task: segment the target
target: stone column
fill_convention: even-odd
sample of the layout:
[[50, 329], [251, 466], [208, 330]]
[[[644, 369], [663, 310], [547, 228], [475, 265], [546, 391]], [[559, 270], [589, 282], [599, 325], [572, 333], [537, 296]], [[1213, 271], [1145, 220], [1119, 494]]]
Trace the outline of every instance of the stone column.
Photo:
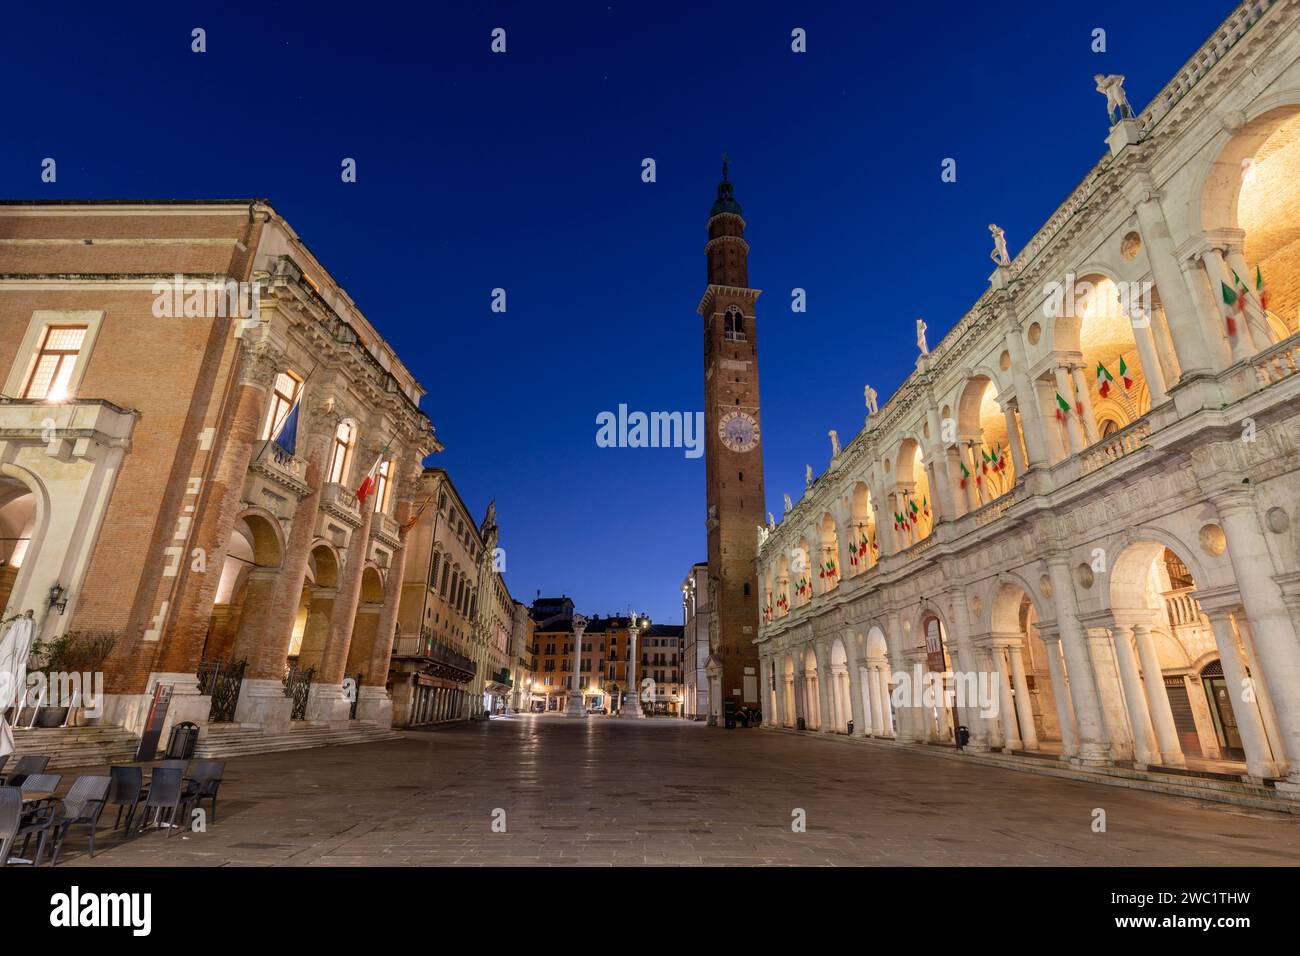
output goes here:
[[581, 678], [581, 668], [582, 642], [587, 624], [586, 618], [580, 614], [575, 614], [572, 620], [574, 643], [573, 670], [573, 689], [568, 701], [565, 716], [571, 718], [586, 718], [587, 714], [583, 702], [583, 697], [580, 686]]
[[1267, 319], [1267, 315], [1254, 297], [1254, 285], [1255, 271], [1250, 268], [1244, 258], [1243, 249], [1239, 240], [1230, 244], [1225, 255], [1227, 264], [1251, 290], [1251, 295], [1247, 296], [1245, 312], [1249, 318], [1249, 323], [1256, 350], [1263, 350], [1280, 340]]
[[1022, 648], [1020, 644], [1008, 645], [1007, 651], [1011, 669], [1011, 675], [1015, 693], [1015, 703], [1021, 738], [1024, 748], [1031, 751], [1039, 749], [1033, 714], [1033, 710], [1025, 673]]
[[1009, 709], [1004, 698], [1003, 687], [1007, 679], [1006, 670], [996, 655], [996, 649], [982, 641], [987, 641], [987, 637], [981, 637], [981, 643], [974, 645], [972, 652], [979, 672], [989, 675], [990, 689], [996, 694], [997, 714], [984, 720], [983, 724], [987, 747], [992, 750], [1006, 747], [1005, 722]]
[[1116, 760], [1132, 759], [1134, 751], [1132, 733], [1127, 719], [1119, 675], [1115, 660], [1114, 646], [1107, 628], [1096, 626], [1084, 628], [1094, 680], [1101, 706], [1103, 724], [1110, 742], [1111, 759]]
[[[318, 720], [341, 720], [340, 712], [348, 705], [342, 691], [342, 682], [357, 621], [363, 573], [370, 546], [370, 535], [374, 514], [373, 501], [369, 498], [361, 507], [361, 525], [352, 531], [346, 551], [328, 637], [323, 665], [311, 688], [308, 715]], [[375, 634], [375, 642], [383, 641], [382, 635]]]
[[1044, 422], [1044, 416], [1039, 399], [1028, 376], [1028, 367], [1020, 330], [1012, 318], [1012, 328], [1007, 332], [1006, 345], [1011, 362], [1012, 377], [1021, 419], [1028, 468], [1041, 467], [1049, 463], [1050, 459]]
[[199, 661], [236, 516], [242, 508], [242, 494], [261, 420], [267, 407], [269, 390], [276, 373], [274, 366], [265, 356], [241, 347], [238, 380], [233, 410], [215, 467], [203, 493], [204, 503], [187, 547], [202, 549], [206, 555], [207, 573], [199, 574], [189, 571], [189, 554], [183, 555], [183, 581], [176, 599], [176, 608], [157, 666], [160, 680], [171, 674], [184, 674], [187, 681], [192, 681]]
[[[404, 532], [398, 532], [403, 542], [392, 554], [384, 586], [384, 601], [378, 622], [378, 630], [360, 687], [354, 688], [358, 696], [357, 718], [387, 726], [391, 724], [392, 702], [386, 686], [394, 641], [396, 637], [407, 555]], [[397, 503], [394, 516], [399, 528], [403, 527], [414, 511], [411, 497], [404, 493]], [[403, 483], [403, 491], [412, 491], [409, 481]]]
[[1176, 250], [1154, 185], [1149, 181], [1141, 184], [1133, 197], [1142, 239], [1165, 313], [1183, 377], [1206, 374], [1214, 370], [1203, 324], [1180, 268], [1181, 258]]
[[819, 712], [818, 717], [818, 732], [827, 734], [832, 732], [835, 719], [832, 707], [831, 687], [832, 677], [829, 661], [829, 655], [823, 644], [817, 642], [814, 646], [814, 651], [817, 663], [817, 683]]
[[1078, 746], [1072, 702], [1062, 659], [1059, 634], [1046, 632], [1040, 627], [1039, 632], [1044, 642], [1061, 736], [1062, 759], [1068, 759], [1077, 755]]
[[1165, 378], [1159, 359], [1151, 325], [1154, 320], [1153, 315], [1140, 318], [1131, 318], [1132, 326], [1140, 364], [1151, 399], [1152, 408], [1159, 406], [1168, 399]]
[[316, 408], [301, 424], [308, 437], [304, 444], [307, 455], [307, 470], [302, 480], [308, 489], [307, 496], [299, 500], [285, 544], [285, 558], [281, 564], [268, 614], [263, 621], [257, 641], [260, 651], [255, 664], [251, 657], [247, 675], [254, 679], [281, 680], [289, 653], [289, 647], [307, 575], [307, 569], [316, 535], [316, 513], [320, 500], [325, 458], [337, 419]]
[[638, 663], [637, 652], [638, 635], [643, 626], [634, 611], [629, 618], [629, 647], [630, 653], [627, 674], [627, 688], [623, 706], [620, 711], [620, 716], [630, 718], [645, 718], [641, 707], [639, 682], [636, 677], [636, 670]]
[[[1057, 394], [1071, 404], [1070, 410], [1065, 416], [1065, 422], [1070, 454], [1079, 454], [1087, 444], [1081, 426], [1077, 403], [1073, 400], [1073, 391], [1068, 378], [1068, 368], [1063, 365], [1058, 365], [1054, 370], [1054, 375]], [[1059, 409], [1054, 398], [1053, 407]]]
[[1048, 557], [1049, 576], [1064, 656], [1070, 679], [1071, 696], [1075, 711], [1079, 736], [1077, 759], [1084, 764], [1098, 765], [1110, 762], [1110, 747], [1085, 636], [1078, 620], [1068, 553], [1060, 552]]
[[864, 688], [866, 696], [865, 704], [868, 712], [869, 724], [866, 731], [873, 736], [881, 736], [882, 723], [880, 689], [880, 678], [877, 665], [869, 662], [866, 666], [866, 682]]
[[968, 513], [978, 510], [982, 505], [979, 489], [982, 484], [980, 461], [975, 451], [976, 441], [969, 439], [964, 439], [964, 454], [965, 464], [970, 473], [966, 486], [966, 501]]
[[1158, 764], [1161, 759], [1133, 646], [1130, 625], [1117, 623], [1114, 629], [1114, 643], [1116, 658], [1124, 690], [1126, 704], [1135, 747], [1135, 759], [1140, 769], [1144, 766]]
[[1060, 427], [1057, 427], [1054, 416], [1057, 405], [1055, 397], [1056, 392], [1053, 383], [1045, 379], [1037, 379], [1034, 383], [1038, 406], [1043, 409], [1052, 409], [1041, 413], [1040, 427], [1043, 433], [1049, 457], [1047, 464], [1055, 464], [1064, 459], [1070, 453]]
[[803, 661], [801, 654], [795, 661], [793, 677], [791, 688], [794, 700], [795, 730], [806, 730], [807, 722], [807, 715], [805, 693], [805, 677]]
[[[906, 672], [909, 666], [909, 657], [904, 646], [900, 615], [896, 610], [886, 614], [886, 639], [890, 660], [895, 669], [901, 672]], [[900, 707], [897, 714], [896, 737], [900, 743], [911, 743], [918, 741], [917, 723], [913, 718], [917, 710], [915, 697], [920, 688], [910, 688], [907, 698], [908, 706]], [[911, 681], [910, 673], [904, 679]]]
[[1005, 751], [1025, 749], [1017, 721], [1017, 704], [1013, 700], [1011, 692], [1011, 669], [1008, 662], [1007, 647], [1003, 644], [994, 644], [993, 655], [997, 667], [1000, 708]]
[[1210, 620], [1219, 653], [1225, 684], [1229, 690], [1230, 702], [1245, 752], [1248, 774], [1260, 780], [1278, 776], [1279, 769], [1268, 741], [1256, 696], [1245, 694], [1248, 680], [1233, 627], [1231, 611], [1222, 607], [1210, 609], [1202, 606]]
[[1133, 632], [1141, 665], [1147, 699], [1151, 712], [1152, 720], [1163, 763], [1167, 766], [1184, 767], [1186, 763], [1177, 732], [1155, 645], [1148, 624], [1134, 624]]
[[1076, 399], [1082, 406], [1082, 423], [1086, 439], [1089, 444], [1095, 443], [1098, 439], [1099, 435], [1096, 424], [1096, 418], [1086, 380], [1083, 375], [1083, 367], [1079, 365], [1070, 365], [1070, 372], [1071, 378], [1075, 391]]
[[[1211, 288], [1215, 295], [1216, 301], [1222, 302], [1222, 285], [1226, 284], [1230, 288], [1236, 288], [1235, 283], [1223, 260], [1220, 250], [1213, 248], [1207, 248], [1201, 254], [1200, 258]], [[1253, 341], [1252, 330], [1244, 312], [1234, 315], [1236, 334], [1228, 337], [1232, 360], [1234, 363], [1246, 361], [1264, 346]], [[1223, 321], [1226, 331], [1226, 317]]]
[[875, 714], [880, 723], [880, 735], [887, 737], [895, 737], [897, 732], [896, 725], [892, 712], [891, 691], [891, 679], [887, 666], [877, 666], [876, 676], [879, 682], [878, 695], [879, 708]]
[[960, 445], [955, 443], [944, 450], [948, 465], [948, 471], [954, 491], [952, 497], [955, 517], [961, 517], [969, 512], [968, 499], [968, 493], [960, 488], [962, 456]]
[[846, 636], [847, 663], [851, 718], [853, 722], [853, 736], [866, 736], [870, 733], [869, 716], [864, 707], [861, 667], [856, 637], [853, 633], [849, 632]]
[[1008, 432], [1008, 445], [1011, 453], [1016, 479], [1022, 477], [1026, 469], [1026, 465], [1020, 439], [1019, 427], [1015, 411], [1017, 406], [1015, 400], [1006, 400], [1002, 406]]
[[[964, 681], [965, 687], [978, 686], [979, 667], [972, 640], [969, 608], [964, 591], [953, 589], [952, 639], [955, 646], [955, 667], [971, 677], [975, 684], [968, 680]], [[987, 720], [982, 714], [977, 702], [976, 707], [969, 704], [958, 707], [959, 720], [968, 728], [970, 736], [967, 748], [977, 753], [989, 751]], [[955, 675], [954, 680], [959, 680]]]
[[776, 710], [774, 726], [781, 727], [785, 726], [786, 715], [788, 710], [787, 699], [787, 691], [784, 671], [781, 662], [782, 658], [778, 657], [778, 664], [775, 682]]

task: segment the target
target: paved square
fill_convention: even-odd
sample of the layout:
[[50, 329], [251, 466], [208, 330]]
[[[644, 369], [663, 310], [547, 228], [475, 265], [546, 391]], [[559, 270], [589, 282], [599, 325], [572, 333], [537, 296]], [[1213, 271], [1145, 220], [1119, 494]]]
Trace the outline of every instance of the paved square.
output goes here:
[[[116, 834], [101, 841], [103, 852], [87, 861], [82, 838], [69, 840], [68, 862], [98, 865], [556, 865], [725, 864], [1287, 865], [1300, 865], [1300, 818], [1012, 771], [910, 753], [755, 730], [728, 731], [667, 719], [627, 722], [614, 718], [517, 717], [409, 734], [404, 740], [231, 759], [216, 820], [205, 833], [151, 833], [125, 842]], [[1099, 807], [1107, 812], [1107, 833], [1091, 832], [1092, 812]], [[792, 810], [806, 810], [807, 833], [791, 832]], [[505, 811], [506, 833], [492, 832], [493, 813]]]

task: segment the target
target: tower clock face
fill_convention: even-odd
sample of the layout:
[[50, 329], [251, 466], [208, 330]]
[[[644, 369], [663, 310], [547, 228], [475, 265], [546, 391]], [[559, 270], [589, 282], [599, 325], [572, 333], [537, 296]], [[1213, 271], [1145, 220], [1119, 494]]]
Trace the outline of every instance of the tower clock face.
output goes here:
[[757, 421], [749, 414], [739, 411], [729, 411], [720, 418], [718, 428], [719, 438], [726, 447], [737, 452], [749, 452], [759, 443], [759, 427]]

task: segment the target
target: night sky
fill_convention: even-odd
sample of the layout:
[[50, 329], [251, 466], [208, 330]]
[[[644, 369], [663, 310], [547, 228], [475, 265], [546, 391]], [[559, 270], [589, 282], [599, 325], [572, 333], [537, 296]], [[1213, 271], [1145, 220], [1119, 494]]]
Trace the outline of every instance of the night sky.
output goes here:
[[[1132, 105], [1140, 111], [1232, 8], [1225, 2], [1106, 2], [1079, 4], [652, 3], [254, 4], [234, 15], [221, 4], [14, 4], [6, 11], [0, 71], [6, 102], [0, 169], [4, 198], [268, 198], [341, 283], [429, 392], [423, 404], [447, 450], [429, 461], [447, 468], [477, 518], [495, 496], [513, 597], [568, 593], [587, 614], [642, 609], [662, 623], [680, 622], [679, 585], [692, 563], [705, 559], [705, 461], [672, 449], [597, 448], [595, 416], [624, 402], [633, 410], [700, 411], [703, 398], [701, 318], [694, 311], [705, 286], [704, 230], [724, 151], [748, 226], [750, 284], [756, 287], [767, 509], [779, 515], [783, 490], [798, 500], [806, 461], [823, 471], [833, 427], [846, 445], [863, 423], [862, 384], [871, 382], [884, 402], [915, 363], [915, 317], [925, 316], [932, 347], [987, 286], [990, 221], [1004, 227], [1013, 256], [1103, 153], [1108, 119], [1093, 73], [1125, 73]], [[58, 183], [40, 182], [42, 158], [57, 159]], [[791, 313], [791, 289], [807, 290], [808, 312]], [[192, 28], [207, 30], [207, 53], [190, 52]], [[357, 159], [357, 183], [340, 181], [342, 158]], [[493, 288], [507, 290], [507, 313], [489, 311]], [[807, 30], [807, 54], [790, 51], [793, 28]], [[505, 28], [507, 53], [492, 54], [490, 31]], [[940, 182], [940, 163], [957, 159], [957, 182]], [[657, 182], [641, 182], [643, 158], [657, 161]], [[1091, 52], [1096, 27], [1107, 30], [1107, 53]]]

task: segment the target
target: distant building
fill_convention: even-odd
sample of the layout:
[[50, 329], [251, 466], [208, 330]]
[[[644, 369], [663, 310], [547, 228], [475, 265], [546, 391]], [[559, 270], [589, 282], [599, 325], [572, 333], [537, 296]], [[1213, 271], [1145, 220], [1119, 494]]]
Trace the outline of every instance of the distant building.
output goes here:
[[427, 468], [420, 479], [416, 509], [423, 508], [406, 538], [409, 554], [403, 583], [398, 632], [393, 652], [391, 681], [395, 726], [416, 726], [503, 712], [518, 669], [518, 657], [510, 652], [515, 631], [514, 602], [494, 562], [498, 531], [493, 506], [477, 527], [445, 469]]

